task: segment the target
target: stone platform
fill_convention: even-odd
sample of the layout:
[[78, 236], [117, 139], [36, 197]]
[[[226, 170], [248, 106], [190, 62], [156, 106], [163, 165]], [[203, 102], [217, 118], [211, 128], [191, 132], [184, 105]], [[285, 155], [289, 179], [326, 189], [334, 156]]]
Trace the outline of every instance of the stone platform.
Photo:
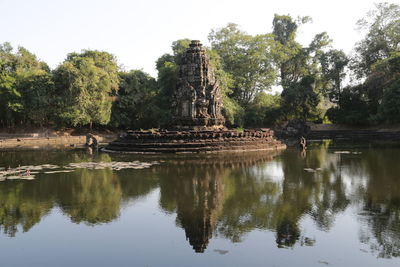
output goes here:
[[242, 132], [234, 130], [195, 131], [129, 131], [123, 136], [112, 142], [104, 148], [104, 152], [150, 153], [190, 153], [234, 151], [249, 151], [278, 150], [285, 149], [286, 145], [275, 139], [273, 130], [268, 129], [258, 129], [254, 130], [245, 130]]

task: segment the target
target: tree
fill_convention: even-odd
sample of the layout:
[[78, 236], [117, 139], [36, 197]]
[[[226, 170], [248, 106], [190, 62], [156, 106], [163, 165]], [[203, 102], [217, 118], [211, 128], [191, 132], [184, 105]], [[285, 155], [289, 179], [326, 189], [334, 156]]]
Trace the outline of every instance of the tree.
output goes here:
[[276, 70], [273, 64], [271, 51], [273, 43], [273, 38], [271, 34], [263, 34], [252, 36], [240, 30], [236, 24], [230, 23], [226, 27], [211, 31], [209, 35], [209, 39], [211, 43], [211, 48], [217, 52], [221, 59], [222, 69], [230, 75], [233, 79], [232, 90], [228, 95], [239, 103], [242, 107], [246, 107], [249, 103], [253, 101], [256, 95], [261, 92], [266, 90], [270, 90], [275, 81], [276, 75]]
[[11, 126], [17, 123], [40, 125], [48, 124], [51, 114], [51, 97], [53, 94], [53, 85], [49, 68], [46, 63], [38, 60], [36, 56], [23, 47], [19, 47], [16, 53], [13, 53], [13, 48], [9, 43], [0, 44], [0, 110], [1, 112], [0, 119], [3, 125]]
[[279, 120], [281, 113], [281, 98], [280, 94], [274, 94], [274, 95], [263, 92], [257, 95], [252, 103], [251, 103], [246, 111], [245, 119], [246, 127], [258, 127], [273, 126], [274, 123]]
[[233, 93], [233, 89], [234, 80], [231, 74], [224, 70], [222, 65], [221, 58], [217, 51], [207, 48], [206, 47], [210, 62], [214, 70], [214, 73], [221, 89], [223, 106], [222, 107], [222, 113], [225, 118], [225, 122], [227, 126], [232, 127], [242, 127], [244, 124], [244, 117], [245, 111], [243, 107], [238, 103], [238, 101], [228, 96]]
[[75, 126], [89, 124], [92, 128], [92, 123], [96, 123], [104, 125], [108, 123], [110, 119], [112, 102], [111, 93], [118, 90], [119, 79], [118, 78], [118, 68], [115, 57], [107, 52], [85, 50], [81, 53], [72, 53], [68, 54], [67, 58], [54, 72], [54, 77], [56, 85], [59, 117], [65, 123]]
[[366, 30], [366, 36], [355, 46], [356, 56], [353, 60], [353, 68], [359, 78], [367, 77], [371, 71], [371, 67], [380, 60], [390, 57], [391, 53], [400, 51], [400, 6], [396, 4], [383, 3], [375, 4], [375, 9], [370, 11], [365, 18], [359, 20], [357, 24], [361, 30]]
[[[187, 39], [179, 39], [181, 40], [174, 41], [171, 47], [174, 54], [165, 54], [160, 57], [156, 62], [156, 67], [158, 74], [157, 82], [160, 90], [159, 101], [160, 106], [164, 111], [169, 114], [172, 103], [172, 96], [177, 86], [178, 79], [179, 65], [183, 54], [189, 46], [191, 40]], [[167, 117], [172, 115], [168, 114]]]
[[[376, 5], [374, 10], [370, 11], [366, 17], [357, 22], [359, 28], [366, 31], [365, 37], [361, 41], [357, 43], [355, 49], [356, 55], [352, 59], [351, 68], [360, 82], [352, 86], [347, 87], [341, 92], [336, 89], [340, 96], [339, 107], [333, 108], [328, 112], [331, 121], [352, 124], [360, 124], [390, 122], [396, 122], [400, 121], [399, 114], [396, 107], [399, 99], [398, 94], [399, 67], [400, 33], [400, 6], [395, 4], [382, 3]], [[340, 70], [340, 66], [345, 64], [344, 56], [341, 56], [331, 61], [338, 60], [337, 70]], [[339, 71], [331, 72], [339, 82]]]
[[283, 89], [281, 96], [282, 98], [282, 109], [284, 116], [288, 119], [300, 118], [304, 120], [312, 118], [318, 118], [319, 114], [318, 106], [321, 100], [321, 90], [324, 83], [321, 64], [321, 57], [324, 53], [325, 48], [329, 45], [331, 41], [325, 32], [317, 34], [308, 47], [304, 47], [296, 41], [297, 30], [301, 25], [310, 21], [309, 17], [298, 18], [296, 21], [289, 16], [275, 15], [273, 22], [273, 31], [275, 43], [274, 48], [274, 54], [275, 62], [279, 69], [280, 73], [280, 79], [279, 83]]
[[156, 102], [159, 92], [156, 80], [148, 74], [140, 70], [132, 70], [129, 72], [119, 72], [120, 82], [119, 89], [116, 96], [117, 100], [113, 103], [111, 124], [118, 127], [131, 128], [144, 128], [159, 127], [159, 124], [162, 123], [162, 112]]
[[12, 53], [13, 48], [9, 43], [5, 43], [0, 46], [0, 109], [1, 119], [3, 126], [10, 126], [13, 122], [13, 114], [21, 109], [22, 105], [21, 106], [20, 100], [21, 94], [16, 90], [15, 85], [16, 80], [15, 73], [15, 57]]
[[371, 84], [372, 80], [378, 81], [383, 93], [382, 96], [382, 101], [378, 108], [379, 116], [379, 120], [386, 122], [400, 122], [400, 56], [400, 52], [396, 53], [393, 53], [392, 56], [385, 60], [380, 61], [379, 63], [374, 66], [372, 73], [374, 78], [370, 77], [367, 84]]
[[46, 63], [37, 60], [36, 56], [24, 48], [20, 47], [17, 54], [16, 83], [16, 87], [19, 92], [21, 92], [22, 104], [22, 120], [26, 122], [41, 126], [49, 124], [50, 119], [53, 115], [52, 112], [53, 108], [52, 104], [54, 96], [54, 85], [50, 71], [50, 70]]
[[342, 90], [340, 98], [340, 106], [333, 107], [328, 110], [326, 114], [330, 121], [336, 123], [340, 123], [354, 125], [363, 125], [368, 123], [369, 114], [368, 109], [368, 104], [367, 97], [365, 93], [365, 87], [362, 85], [351, 87], [346, 87]]
[[295, 83], [285, 89], [284, 90], [281, 95], [282, 99], [283, 112], [288, 119], [299, 118], [305, 121], [309, 119], [316, 118], [318, 117], [318, 109], [317, 109], [320, 99], [318, 94], [315, 89], [315, 85], [316, 81], [313, 76], [305, 76], [299, 83]]
[[290, 86], [291, 84], [299, 81], [301, 77], [307, 74], [307, 56], [308, 58], [307, 50], [302, 47], [296, 40], [297, 29], [304, 23], [310, 21], [309, 17], [298, 18], [296, 22], [290, 15], [279, 15], [275, 14], [273, 21], [273, 28], [274, 48], [272, 51], [274, 56], [274, 60], [280, 72], [280, 85], [284, 88]]
[[336, 103], [340, 106], [340, 97], [342, 90], [342, 82], [346, 75], [345, 70], [346, 65], [348, 64], [349, 60], [345, 53], [341, 50], [332, 49], [327, 52], [321, 54], [320, 61], [321, 67], [324, 83], [322, 87], [322, 91], [324, 95], [328, 97], [331, 102]]

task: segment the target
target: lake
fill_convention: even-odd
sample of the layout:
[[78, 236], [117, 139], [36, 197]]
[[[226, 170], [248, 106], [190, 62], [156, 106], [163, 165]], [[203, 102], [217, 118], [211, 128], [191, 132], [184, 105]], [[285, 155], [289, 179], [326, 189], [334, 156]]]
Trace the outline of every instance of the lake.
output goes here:
[[[99, 153], [89, 153], [85, 150], [70, 150], [0, 151], [0, 165], [3, 169], [0, 184], [0, 244], [1, 266], [195, 266], [400, 266], [400, 148], [360, 145], [342, 146], [326, 141], [313, 144], [306, 154], [294, 149], [274, 153], [258, 152], [190, 155], [126, 155]], [[25, 169], [29, 169], [32, 180], [24, 180]]]

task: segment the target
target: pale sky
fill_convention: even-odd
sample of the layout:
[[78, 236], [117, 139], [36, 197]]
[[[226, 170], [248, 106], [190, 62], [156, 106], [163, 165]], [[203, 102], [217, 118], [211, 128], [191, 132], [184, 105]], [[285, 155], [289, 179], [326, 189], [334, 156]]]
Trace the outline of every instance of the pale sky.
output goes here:
[[[299, 41], [307, 45], [312, 37], [319, 32], [326, 31], [333, 40], [333, 47], [349, 53], [360, 36], [356, 30], [355, 22], [364, 16], [379, 1], [367, 0], [296, 0], [279, 0], [275, 1], [261, 0], [137, 0], [0, 0], [0, 43], [10, 42], [13, 47], [23, 46], [54, 68], [63, 61], [69, 52], [79, 52], [83, 49], [93, 49], [106, 51], [115, 55], [118, 61], [126, 70], [141, 69], [156, 77], [155, 62], [162, 54], [171, 52], [171, 43], [177, 39], [186, 38], [202, 40], [203, 44], [208, 44], [207, 36], [211, 29], [223, 27], [230, 22], [239, 24], [241, 29], [251, 34], [272, 32], [272, 22], [274, 14], [289, 14], [294, 17], [301, 16], [312, 16], [313, 23], [301, 28]], [[385, 2], [398, 3], [398, 1]]]

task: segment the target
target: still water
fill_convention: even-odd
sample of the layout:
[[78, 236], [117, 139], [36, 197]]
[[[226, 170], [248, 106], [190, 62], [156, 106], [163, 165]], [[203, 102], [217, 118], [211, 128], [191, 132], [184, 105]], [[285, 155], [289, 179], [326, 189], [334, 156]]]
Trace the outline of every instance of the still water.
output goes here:
[[[147, 156], [119, 155], [100, 153], [90, 155], [87, 151], [28, 151], [0, 152], [0, 167], [11, 168], [26, 165], [54, 164], [71, 172], [36, 171], [35, 180], [7, 180], [0, 182], [0, 266], [189, 266], [400, 266], [400, 148], [372, 148], [367, 146], [344, 148], [324, 143], [316, 145], [304, 154], [294, 149], [274, 154], [249, 152], [236, 154]], [[70, 163], [89, 162], [130, 162], [137, 161], [154, 164], [145, 169], [68, 168]]]

